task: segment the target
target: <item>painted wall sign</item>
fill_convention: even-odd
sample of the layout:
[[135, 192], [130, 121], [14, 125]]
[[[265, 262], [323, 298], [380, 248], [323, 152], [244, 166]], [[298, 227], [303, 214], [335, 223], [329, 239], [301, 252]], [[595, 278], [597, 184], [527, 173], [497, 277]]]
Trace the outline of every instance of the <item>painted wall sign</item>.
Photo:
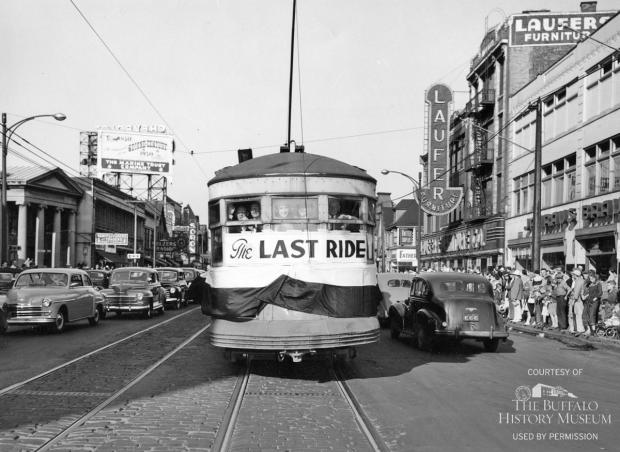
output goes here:
[[619, 198], [609, 200], [590, 204], [582, 206], [582, 218], [584, 227], [592, 226], [596, 226], [614, 223], [615, 222], [620, 222], [620, 198]]
[[452, 253], [457, 252], [479, 250], [484, 249], [487, 245], [485, 237], [485, 228], [469, 228], [464, 230], [460, 230], [452, 233], [443, 234], [439, 237], [427, 238], [422, 241], [422, 255]]
[[115, 245], [128, 246], [128, 233], [95, 233], [95, 245]]
[[[572, 224], [576, 223], [577, 217], [576, 209], [569, 209], [547, 214], [542, 216], [542, 234], [560, 232], [564, 231]], [[527, 231], [533, 231], [533, 219], [528, 217], [526, 226], [523, 228]]]
[[462, 199], [463, 193], [462, 187], [449, 187], [449, 123], [450, 105], [453, 99], [452, 89], [443, 84], [434, 84], [426, 93], [428, 139], [427, 144], [428, 157], [427, 164], [427, 185], [419, 191], [419, 201], [423, 210], [430, 215], [443, 215], [447, 214], [456, 208]]
[[510, 31], [510, 46], [526, 46], [571, 45], [576, 43], [590, 35], [615, 14], [608, 12], [588, 12], [586, 13], [572, 13], [552, 14], [548, 13], [528, 14], [521, 14], [512, 16]]

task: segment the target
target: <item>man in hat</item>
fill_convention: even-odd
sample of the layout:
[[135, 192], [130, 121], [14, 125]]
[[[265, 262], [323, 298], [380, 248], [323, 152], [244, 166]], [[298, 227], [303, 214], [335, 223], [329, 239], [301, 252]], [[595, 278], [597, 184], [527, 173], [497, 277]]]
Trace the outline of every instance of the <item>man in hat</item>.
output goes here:
[[521, 321], [521, 301], [523, 297], [523, 282], [521, 278], [520, 272], [516, 270], [512, 272], [512, 278], [509, 284], [509, 298], [510, 302], [509, 309], [509, 315], [510, 319], [516, 322]]
[[553, 295], [556, 301], [557, 323], [558, 330], [566, 330], [568, 327], [568, 303], [567, 296], [570, 290], [569, 286], [565, 280], [562, 271], [558, 271], [555, 276], [555, 286], [553, 291]]
[[583, 323], [583, 302], [582, 298], [585, 287], [585, 282], [582, 276], [581, 270], [578, 268], [572, 271], [573, 283], [568, 295], [568, 317], [569, 331], [572, 332], [582, 333], [585, 331]]

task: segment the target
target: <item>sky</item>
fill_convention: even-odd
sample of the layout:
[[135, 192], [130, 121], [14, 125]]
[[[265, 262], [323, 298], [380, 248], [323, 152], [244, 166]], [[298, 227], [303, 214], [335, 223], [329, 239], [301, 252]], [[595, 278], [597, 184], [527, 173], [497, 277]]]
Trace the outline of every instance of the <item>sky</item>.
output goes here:
[[[37, 147], [33, 154], [12, 144], [9, 151], [8, 166], [26, 164], [14, 151], [46, 166], [51, 166], [39, 158], [44, 150], [63, 163], [60, 167], [72, 176], [79, 169], [80, 131], [92, 131], [103, 125], [130, 124], [164, 125], [176, 137], [175, 165], [167, 194], [179, 202], [187, 204], [206, 222], [208, 194], [207, 183], [218, 169], [237, 163], [237, 148], [252, 148], [254, 157], [275, 153], [287, 139], [292, 0], [1, 0], [0, 5], [0, 41], [4, 52], [0, 65], [0, 111], [6, 113], [8, 126], [31, 115], [63, 112], [68, 118], [61, 123], [47, 117], [23, 124], [16, 132]], [[424, 91], [437, 81], [449, 85], [455, 93], [454, 109], [462, 109], [469, 98], [466, 77], [486, 29], [523, 10], [579, 11], [579, 0], [430, 0], [298, 0], [291, 137], [309, 153], [327, 156], [363, 168], [376, 179], [378, 192], [389, 192], [395, 202], [412, 191], [411, 183], [399, 174], [381, 175], [381, 168], [397, 170], [417, 178], [424, 141]], [[620, 9], [620, 0], [599, 0], [597, 11]]]

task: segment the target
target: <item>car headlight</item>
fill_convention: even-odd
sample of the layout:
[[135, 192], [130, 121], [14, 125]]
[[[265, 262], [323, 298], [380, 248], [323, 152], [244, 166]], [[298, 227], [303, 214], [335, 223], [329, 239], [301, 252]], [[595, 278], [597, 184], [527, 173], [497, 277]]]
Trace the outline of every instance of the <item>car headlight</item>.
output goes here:
[[144, 295], [142, 294], [144, 293], [137, 293], [136, 295], [136, 299], [138, 300], [142, 300]]
[[52, 304], [52, 300], [50, 298], [46, 297], [42, 299], [42, 306], [44, 307], [48, 307]]
[[177, 291], [176, 290], [173, 286], [170, 290], [170, 293], [173, 294]]

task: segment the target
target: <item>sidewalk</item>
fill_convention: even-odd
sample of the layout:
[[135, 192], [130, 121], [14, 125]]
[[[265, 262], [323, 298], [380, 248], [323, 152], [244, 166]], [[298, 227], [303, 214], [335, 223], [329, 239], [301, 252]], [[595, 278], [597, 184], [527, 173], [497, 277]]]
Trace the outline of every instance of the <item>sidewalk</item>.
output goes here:
[[507, 324], [510, 331], [515, 331], [527, 334], [553, 339], [570, 345], [586, 347], [595, 349], [602, 348], [618, 352], [620, 352], [620, 340], [606, 337], [592, 336], [585, 336], [581, 334], [577, 336], [566, 332], [562, 332], [556, 329], [546, 328], [542, 329], [516, 322], [508, 321]]

